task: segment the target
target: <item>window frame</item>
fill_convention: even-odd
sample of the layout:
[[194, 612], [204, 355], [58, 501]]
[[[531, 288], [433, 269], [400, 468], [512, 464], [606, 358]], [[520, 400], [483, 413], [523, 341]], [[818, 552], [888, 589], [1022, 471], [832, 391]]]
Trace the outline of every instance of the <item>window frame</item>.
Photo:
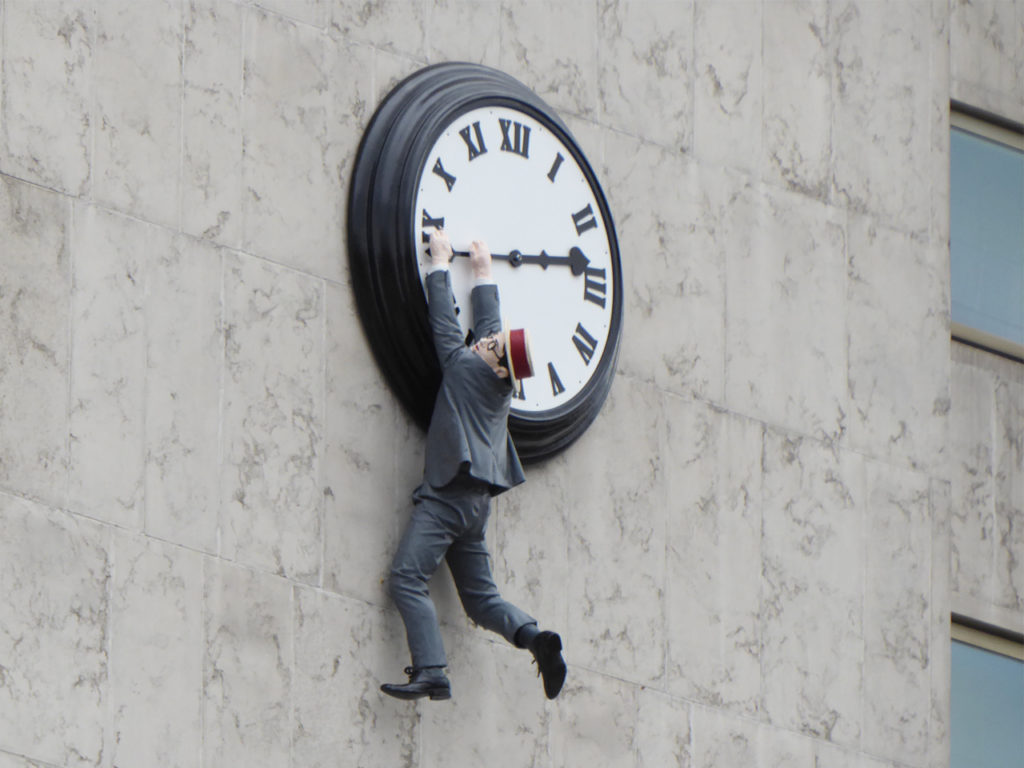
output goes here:
[[954, 615], [951, 624], [951, 640], [965, 644], [1024, 662], [1024, 636]]
[[[955, 129], [966, 132], [987, 140], [1024, 152], [1024, 126], [975, 109], [953, 101], [950, 113], [950, 133]], [[1024, 363], [1024, 345], [980, 330], [968, 325], [953, 321], [951, 316], [951, 339]]]

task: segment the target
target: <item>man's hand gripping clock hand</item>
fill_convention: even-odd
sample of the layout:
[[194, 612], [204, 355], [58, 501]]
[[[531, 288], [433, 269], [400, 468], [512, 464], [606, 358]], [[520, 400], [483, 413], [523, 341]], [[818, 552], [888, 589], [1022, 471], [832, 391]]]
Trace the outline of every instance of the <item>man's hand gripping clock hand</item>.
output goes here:
[[452, 259], [453, 255], [452, 247], [447, 233], [443, 229], [437, 228], [430, 234], [429, 251], [431, 267], [446, 267]]
[[470, 261], [474, 278], [477, 283], [482, 282], [488, 282], [492, 281], [492, 273], [491, 269], [492, 257], [489, 249], [485, 242], [481, 240], [474, 240], [471, 244], [469, 252], [470, 254]]

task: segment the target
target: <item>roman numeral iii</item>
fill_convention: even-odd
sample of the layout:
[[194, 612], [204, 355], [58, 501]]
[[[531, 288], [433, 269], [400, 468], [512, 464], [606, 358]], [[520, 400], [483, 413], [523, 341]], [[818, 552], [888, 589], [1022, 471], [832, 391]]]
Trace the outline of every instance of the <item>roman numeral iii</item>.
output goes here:
[[584, 300], [588, 301], [602, 308], [605, 308], [606, 284], [606, 270], [593, 268], [588, 267], [585, 271], [584, 290]]

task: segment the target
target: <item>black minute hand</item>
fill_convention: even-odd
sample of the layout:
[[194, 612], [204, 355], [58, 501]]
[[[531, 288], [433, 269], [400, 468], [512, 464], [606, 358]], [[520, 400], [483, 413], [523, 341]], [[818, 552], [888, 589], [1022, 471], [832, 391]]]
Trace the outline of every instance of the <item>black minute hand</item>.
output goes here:
[[[518, 250], [513, 250], [506, 254], [492, 253], [491, 257], [495, 260], [506, 261], [513, 267], [518, 267], [527, 264], [537, 264], [546, 270], [550, 266], [568, 266], [573, 276], [582, 275], [590, 261], [579, 248], [574, 246], [570, 250], [568, 256], [553, 256], [542, 250], [538, 255], [525, 254]], [[469, 251], [453, 251], [454, 257], [469, 257]]]

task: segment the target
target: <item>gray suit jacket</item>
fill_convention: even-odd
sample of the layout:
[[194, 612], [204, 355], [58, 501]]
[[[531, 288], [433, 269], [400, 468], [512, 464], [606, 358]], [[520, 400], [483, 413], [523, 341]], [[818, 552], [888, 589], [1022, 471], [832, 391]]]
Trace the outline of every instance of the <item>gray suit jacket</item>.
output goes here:
[[[462, 470], [488, 484], [493, 496], [525, 481], [524, 473], [507, 428], [512, 388], [509, 380], [498, 377], [487, 364], [464, 344], [463, 333], [455, 314], [450, 274], [443, 270], [430, 273], [426, 279], [429, 314], [435, 347], [443, 374], [441, 386], [436, 399], [426, 442], [425, 479], [434, 488], [444, 487]], [[496, 284], [473, 287], [471, 298], [474, 321], [474, 334], [478, 339], [501, 330], [500, 307]]]

